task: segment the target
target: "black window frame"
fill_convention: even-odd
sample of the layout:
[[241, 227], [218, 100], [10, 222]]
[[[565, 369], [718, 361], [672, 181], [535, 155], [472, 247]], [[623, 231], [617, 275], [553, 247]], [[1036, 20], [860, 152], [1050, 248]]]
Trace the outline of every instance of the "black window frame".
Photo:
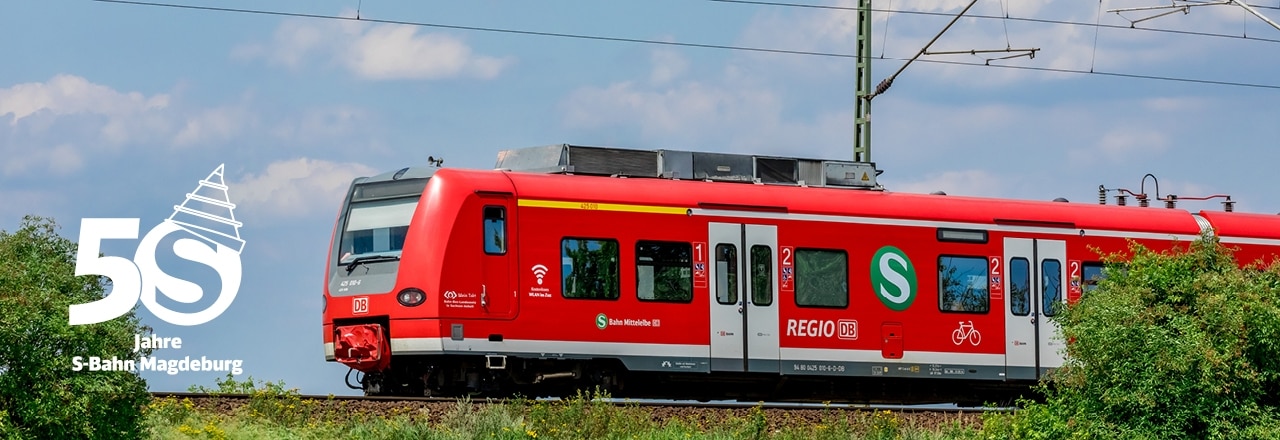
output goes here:
[[[636, 251], [635, 257], [636, 277], [636, 296], [638, 300], [648, 302], [685, 303], [691, 303], [694, 297], [692, 268], [693, 262], [693, 248], [692, 243], [675, 241], [651, 240], [638, 240], [635, 247]], [[657, 283], [659, 268], [664, 269], [679, 268], [682, 280], [683, 297], [676, 299], [658, 298]], [[646, 262], [640, 260], [645, 256], [645, 246], [661, 246], [682, 247], [683, 254], [676, 262], [653, 260]], [[641, 266], [653, 267], [653, 289], [650, 293], [655, 297], [645, 298], [641, 296], [640, 284], [641, 280]]]
[[[748, 265], [751, 290], [751, 300], [752, 304], [763, 307], [772, 306], [774, 299], [774, 287], [773, 269], [775, 265], [773, 261], [773, 249], [771, 246], [760, 244], [751, 245], [749, 252], [750, 260]], [[767, 253], [762, 256], [766, 259], [763, 262], [757, 261], [757, 250], [762, 249]], [[762, 267], [764, 271], [764, 277], [762, 280], [757, 278], [757, 267]], [[766, 294], [766, 301], [761, 303], [759, 293], [762, 289]]]
[[[716, 269], [717, 278], [721, 272], [725, 272], [725, 278], [726, 282], [722, 283], [717, 280], [714, 296], [717, 303], [723, 305], [730, 305], [739, 303], [739, 292], [740, 274], [738, 248], [737, 244], [731, 243], [716, 243], [713, 249], [714, 258], [712, 263]], [[721, 249], [727, 246], [732, 252], [732, 258], [722, 259], [722, 253]], [[721, 270], [718, 263], [726, 260], [729, 264], [726, 270]], [[728, 298], [722, 298], [721, 292], [726, 292], [731, 296]]]
[[[1081, 264], [1081, 295], [1097, 289], [1097, 285], [1101, 280], [1105, 278], [1105, 267], [1104, 263], [1097, 261], [1086, 261]], [[1090, 271], [1095, 272], [1096, 280], [1090, 277]]]
[[[989, 314], [991, 309], [990, 274], [991, 269], [988, 257], [958, 254], [943, 254], [938, 256], [937, 262], [938, 286], [938, 307], [940, 312], [947, 313], [972, 314]], [[972, 310], [967, 308], [960, 310], [953, 310], [954, 304], [966, 305], [962, 298], [948, 303], [946, 298], [950, 295], [946, 290], [948, 286], [943, 281], [944, 259], [959, 259], [980, 261], [985, 277], [982, 290], [985, 294], [983, 304], [984, 308], [980, 310]], [[972, 282], [968, 283], [972, 287]]]
[[[1041, 313], [1049, 318], [1057, 315], [1061, 306], [1065, 305], [1065, 297], [1064, 286], [1062, 276], [1064, 264], [1059, 260], [1055, 258], [1047, 258], [1042, 260], [1040, 269], [1041, 275], [1040, 279], [1041, 283], [1040, 296], [1041, 302]], [[1056, 289], [1056, 296], [1054, 300], [1050, 300], [1048, 294], [1048, 278], [1051, 274], [1057, 277]], [[1057, 265], [1057, 270], [1053, 271], [1046, 270], [1045, 265], [1051, 262]]]
[[[508, 248], [506, 212], [506, 207], [499, 205], [485, 205], [482, 209], [482, 233], [484, 252], [489, 255], [506, 255]], [[490, 248], [489, 223], [494, 220], [498, 223], [501, 243], [500, 248], [495, 251]], [[490, 212], [496, 212], [498, 216], [492, 216]]]
[[[1009, 299], [1010, 313], [1016, 316], [1029, 316], [1032, 308], [1032, 277], [1031, 266], [1028, 258], [1022, 257], [1015, 257], [1010, 260], [1006, 273], [1008, 274], [1007, 293], [1006, 295]], [[1023, 310], [1019, 313], [1015, 308], [1014, 296], [1019, 294], [1015, 288], [1015, 276], [1014, 263], [1021, 263], [1025, 265], [1025, 276], [1022, 281], [1025, 289], [1021, 294], [1023, 297]]]
[[[796, 307], [835, 309], [847, 309], [850, 303], [849, 284], [850, 274], [848, 252], [843, 249], [821, 248], [795, 248], [793, 256], [795, 260], [793, 294]], [[801, 264], [802, 256], [812, 252], [838, 253], [843, 260], [842, 269], [839, 273], [843, 276], [842, 285], [843, 295], [835, 298], [843, 298], [843, 304], [828, 304], [802, 303], [801, 299], [809, 295], [803, 294], [803, 288], [811, 284], [803, 281], [807, 278], [804, 273], [810, 268], [805, 268], [808, 263]]]
[[[620, 284], [621, 280], [620, 273], [620, 245], [618, 240], [612, 238], [567, 236], [562, 238], [560, 242], [561, 258], [560, 270], [561, 296], [566, 299], [585, 300], [608, 300], [615, 301], [619, 300], [621, 291]], [[589, 242], [593, 241], [601, 243], [600, 247], [601, 251], [605, 248], [605, 244], [612, 243], [615, 252], [612, 259], [612, 283], [614, 288], [612, 292], [604, 292], [606, 296], [570, 296], [568, 287], [569, 283], [565, 280], [573, 273], [566, 274], [564, 270], [564, 259], [568, 257], [567, 243], [570, 239], [581, 242]], [[589, 252], [596, 252], [590, 250], [589, 245], [585, 248]], [[605, 268], [606, 272], [611, 268]]]

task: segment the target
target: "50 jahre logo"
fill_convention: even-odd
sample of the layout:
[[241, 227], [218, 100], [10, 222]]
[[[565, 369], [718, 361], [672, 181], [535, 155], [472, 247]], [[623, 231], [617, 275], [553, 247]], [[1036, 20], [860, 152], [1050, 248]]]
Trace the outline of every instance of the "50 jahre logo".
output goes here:
[[[220, 165], [192, 191], [181, 205], [174, 206], [174, 214], [150, 230], [140, 241], [132, 260], [116, 256], [99, 256], [102, 241], [109, 239], [137, 239], [140, 219], [134, 218], [82, 218], [74, 275], [99, 275], [112, 279], [112, 290], [106, 297], [89, 303], [70, 305], [69, 324], [76, 325], [100, 323], [126, 314], [136, 306], [139, 300], [156, 317], [174, 325], [191, 326], [207, 323], [224, 312], [235, 298], [241, 281], [242, 269], [240, 254], [245, 243], [238, 234], [242, 223], [235, 220], [233, 212], [235, 205], [230, 202], [223, 177], [224, 165]], [[156, 252], [162, 240], [174, 233], [188, 235], [173, 242], [171, 251], [180, 258], [205, 265], [215, 270], [221, 282], [220, 294], [207, 309], [190, 313], [174, 311], [156, 302], [157, 293], [162, 293], [178, 303], [192, 304], [202, 299], [205, 291], [195, 283], [168, 275], [156, 263]]]

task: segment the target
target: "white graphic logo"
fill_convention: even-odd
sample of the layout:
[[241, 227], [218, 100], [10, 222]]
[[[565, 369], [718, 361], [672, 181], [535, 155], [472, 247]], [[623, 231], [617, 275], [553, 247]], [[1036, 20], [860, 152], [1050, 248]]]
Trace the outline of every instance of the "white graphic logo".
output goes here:
[[973, 321], [968, 321], [967, 324], [963, 321], [959, 321], [959, 328], [955, 329], [952, 334], [952, 342], [956, 345], [961, 345], [966, 339], [974, 346], [980, 345], [981, 337], [979, 332], [974, 326]]
[[[142, 239], [132, 260], [115, 256], [99, 256], [102, 241], [108, 239], [137, 239], [139, 230], [139, 218], [82, 218], [75, 271], [75, 275], [100, 275], [111, 279], [112, 287], [109, 295], [91, 303], [71, 305], [69, 311], [70, 325], [94, 324], [110, 320], [129, 312], [140, 301], [157, 317], [174, 325], [191, 326], [207, 323], [224, 312], [235, 298], [241, 281], [242, 269], [240, 256], [244, 243], [238, 233], [242, 224], [234, 219], [234, 204], [230, 203], [223, 177], [224, 165], [220, 165], [192, 191], [181, 205], [174, 206], [173, 214], [149, 231]], [[174, 301], [189, 304], [199, 302], [205, 291], [194, 283], [171, 276], [158, 267], [155, 252], [163, 239], [177, 231], [203, 239], [179, 238], [172, 245], [173, 253], [183, 259], [208, 266], [216, 271], [221, 281], [219, 296], [206, 310], [190, 313], [173, 311], [155, 301], [157, 292], [161, 292]]]
[[353, 299], [353, 314], [366, 314], [369, 312], [369, 308], [368, 297], [357, 297]]
[[548, 270], [546, 266], [538, 264], [534, 266], [533, 265], [532, 270], [535, 276], [538, 285], [543, 285], [543, 280]]

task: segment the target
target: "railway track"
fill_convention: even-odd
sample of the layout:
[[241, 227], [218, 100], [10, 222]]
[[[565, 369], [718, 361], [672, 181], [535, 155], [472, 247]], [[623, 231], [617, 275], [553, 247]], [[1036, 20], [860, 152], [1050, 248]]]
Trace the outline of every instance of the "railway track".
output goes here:
[[[959, 414], [979, 414], [987, 412], [1007, 412], [1015, 409], [1008, 407], [960, 407], [941, 405], [905, 405], [822, 403], [794, 402], [750, 402], [728, 401], [702, 402], [692, 401], [605, 399], [606, 403], [618, 406], [635, 406], [645, 408], [691, 408], [714, 409], [749, 409], [757, 407], [768, 410], [811, 410], [840, 409], [854, 411], [888, 411], [906, 413], [921, 412]], [[327, 401], [352, 401], [415, 404], [415, 403], [456, 404], [460, 402], [459, 398], [436, 397], [360, 396], [338, 395], [295, 395], [298, 400]], [[183, 399], [223, 399], [231, 401], [247, 400], [254, 396], [250, 394], [223, 393], [172, 392], [150, 392], [154, 399], [172, 398]], [[484, 398], [471, 400], [475, 404], [507, 404], [515, 402], [510, 399], [491, 399]], [[538, 399], [543, 402], [557, 402], [557, 399]]]

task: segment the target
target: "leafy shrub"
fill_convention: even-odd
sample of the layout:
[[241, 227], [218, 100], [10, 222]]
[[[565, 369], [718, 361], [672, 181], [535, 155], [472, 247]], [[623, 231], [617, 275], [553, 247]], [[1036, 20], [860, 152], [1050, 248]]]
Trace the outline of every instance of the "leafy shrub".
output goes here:
[[1138, 245], [1131, 246], [1131, 257], [1123, 267], [1113, 260], [1106, 269], [1107, 278], [1057, 318], [1069, 343], [1067, 364], [1055, 373], [1045, 389], [1048, 401], [1042, 406], [1031, 405], [1019, 415], [1023, 419], [1009, 427], [1016, 438], [1135, 438], [1206, 439], [1275, 438], [1280, 432], [1277, 408], [1280, 403], [1280, 265], [1240, 267], [1229, 250], [1212, 237], [1203, 237], [1181, 251], [1158, 253]]
[[0, 435], [17, 438], [139, 438], [145, 435], [142, 412], [149, 399], [145, 382], [134, 373], [114, 371], [71, 371], [74, 356], [95, 356], [136, 361], [150, 351], [132, 352], [134, 335], [144, 331], [133, 312], [107, 322], [90, 325], [70, 326], [68, 312], [70, 305], [90, 302], [103, 298], [106, 279], [95, 276], [74, 276], [77, 245], [72, 241], [57, 235], [58, 226], [50, 219], [27, 216], [15, 232], [0, 231], [0, 314], [0, 364], [0, 409]]

